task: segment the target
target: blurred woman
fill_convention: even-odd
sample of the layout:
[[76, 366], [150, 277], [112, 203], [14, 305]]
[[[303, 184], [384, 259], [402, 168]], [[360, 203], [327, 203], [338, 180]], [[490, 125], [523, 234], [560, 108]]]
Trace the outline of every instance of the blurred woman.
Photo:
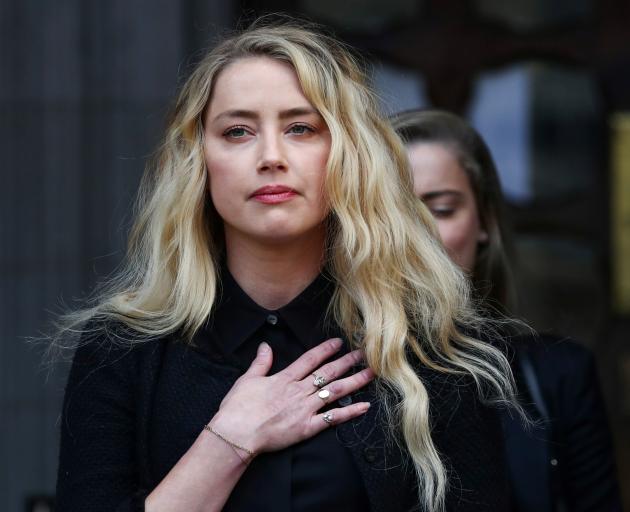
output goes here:
[[157, 161], [146, 170], [125, 268], [89, 309], [71, 315], [63, 336], [77, 329], [81, 334], [64, 398], [57, 503], [62, 511], [158, 510], [293, 511], [329, 510], [394, 512], [411, 510], [504, 511], [508, 505], [499, 416], [488, 401], [513, 401], [511, 375], [506, 357], [492, 345], [478, 339], [483, 322], [469, 304], [467, 280], [440, 247], [429, 214], [414, 198], [404, 148], [388, 122], [380, 116], [360, 68], [343, 45], [317, 32], [287, 23], [275, 26], [259, 24], [222, 42], [199, 63], [181, 91]]
[[[515, 509], [519, 511], [621, 511], [611, 439], [593, 358], [589, 352], [576, 343], [546, 335], [535, 336], [511, 333], [513, 368], [521, 395], [531, 416], [539, 421], [537, 428], [527, 430], [521, 421], [506, 413], [503, 418], [509, 468]], [[489, 149], [476, 131], [458, 116], [446, 112], [434, 110], [402, 112], [393, 118], [393, 125], [405, 141], [413, 175], [414, 191], [434, 216], [440, 236], [449, 255], [470, 276], [476, 295], [490, 315], [497, 315], [507, 311], [512, 298], [509, 258], [510, 254], [502, 196], [497, 172]]]

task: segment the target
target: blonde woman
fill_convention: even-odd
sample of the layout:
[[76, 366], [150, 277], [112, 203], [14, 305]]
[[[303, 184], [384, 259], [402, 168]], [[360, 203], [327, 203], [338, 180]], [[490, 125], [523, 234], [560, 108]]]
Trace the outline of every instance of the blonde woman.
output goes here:
[[505, 511], [507, 502], [498, 416], [488, 401], [512, 401], [511, 372], [501, 351], [475, 338], [481, 325], [468, 303], [466, 280], [436, 242], [429, 214], [413, 197], [404, 148], [388, 123], [381, 118], [359, 67], [346, 49], [332, 38], [286, 23], [274, 26], [257, 25], [221, 43], [200, 62], [182, 89], [157, 162], [146, 170], [125, 269], [93, 307], [70, 318], [82, 333], [67, 386], [62, 423], [58, 495], [59, 510], [305, 511], [309, 510], [380, 511], [426, 510]]

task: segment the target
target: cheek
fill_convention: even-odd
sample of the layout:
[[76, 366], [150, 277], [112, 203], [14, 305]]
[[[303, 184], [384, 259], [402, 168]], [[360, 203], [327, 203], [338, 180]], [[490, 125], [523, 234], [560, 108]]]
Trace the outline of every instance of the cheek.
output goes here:
[[238, 182], [230, 172], [228, 168], [219, 161], [213, 160], [207, 162], [208, 186], [212, 202], [218, 214], [224, 219], [232, 207], [231, 204], [237, 195], [238, 187]]
[[325, 171], [321, 171], [314, 174], [311, 181], [312, 183], [312, 192], [315, 200], [318, 205], [322, 208], [324, 208], [326, 192], [325, 187]]
[[315, 208], [319, 210], [327, 210], [326, 191], [326, 168], [327, 158], [322, 156], [316, 155], [316, 159], [311, 161], [307, 172], [304, 173], [301, 178], [301, 188], [309, 203]]
[[325, 179], [325, 174], [323, 174], [319, 184], [318, 193], [318, 198], [317, 202], [320, 219], [322, 222], [331, 211], [331, 207], [328, 195], [327, 194]]
[[438, 230], [443, 243], [449, 255], [456, 264], [462, 268], [469, 271], [473, 269], [476, 258], [477, 246], [479, 235], [479, 223], [473, 218], [464, 218], [446, 219], [437, 220]]

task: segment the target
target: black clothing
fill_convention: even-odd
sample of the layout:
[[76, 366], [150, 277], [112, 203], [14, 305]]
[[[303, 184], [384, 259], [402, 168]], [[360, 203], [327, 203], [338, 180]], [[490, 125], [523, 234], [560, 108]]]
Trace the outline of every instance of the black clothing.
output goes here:
[[[194, 338], [195, 348], [183, 343], [176, 335], [122, 349], [110, 342], [104, 329], [98, 338], [78, 348], [68, 382], [63, 410], [57, 504], [61, 512], [142, 510], [144, 500], [194, 442], [200, 431], [216, 412], [222, 399], [253, 358], [252, 351], [263, 338], [273, 346], [276, 370], [336, 332], [336, 328], [323, 323], [332, 288], [323, 275], [288, 305], [273, 313], [259, 307], [224, 273], [224, 289], [214, 316]], [[225, 510], [319, 510], [324, 503], [328, 510], [365, 510], [395, 512], [419, 509], [415, 475], [407, 453], [388, 437], [381, 404], [375, 393], [375, 382], [352, 395], [352, 401], [369, 401], [373, 405], [364, 415], [285, 450], [254, 460], [233, 492]], [[462, 512], [508, 511], [507, 485], [498, 414], [480, 402], [472, 378], [440, 374], [422, 367], [417, 369], [430, 395], [432, 436], [449, 472], [450, 485], [447, 495], [447, 510]]]
[[[253, 461], [237, 484], [224, 508], [224, 512], [255, 510], [258, 503], [274, 503], [273, 511], [302, 511], [336, 509], [351, 512], [364, 512], [369, 507], [364, 486], [349, 450], [339, 442], [334, 429], [327, 429], [319, 435], [281, 451], [262, 454]], [[225, 268], [222, 274], [222, 293], [216, 309], [205, 331], [199, 347], [212, 358], [217, 355], [231, 361], [244, 372], [256, 355], [258, 345], [265, 340], [273, 349], [273, 364], [270, 374], [285, 368], [302, 354], [333, 335], [331, 328], [324, 325], [322, 315], [330, 300], [334, 286], [322, 274], [294, 300], [277, 311], [269, 311], [256, 304], [240, 287]], [[165, 390], [176, 385], [176, 381], [165, 384]], [[158, 451], [162, 445], [159, 441], [155, 447]]]
[[505, 414], [503, 420], [506, 438], [506, 451], [511, 483], [517, 512], [622, 512], [611, 437], [594, 361], [591, 352], [574, 342], [546, 335], [539, 337], [521, 337], [511, 340], [515, 351], [513, 361], [514, 373], [522, 400], [530, 416], [539, 423], [530, 430], [526, 430], [519, 419]]

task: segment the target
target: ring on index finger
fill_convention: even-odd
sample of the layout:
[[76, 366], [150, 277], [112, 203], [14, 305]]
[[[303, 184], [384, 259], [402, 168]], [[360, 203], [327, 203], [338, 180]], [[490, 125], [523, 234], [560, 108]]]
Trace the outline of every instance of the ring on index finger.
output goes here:
[[311, 374], [315, 377], [312, 385], [318, 388], [321, 388], [326, 385], [327, 381], [326, 381], [325, 377], [317, 375], [316, 373]]

